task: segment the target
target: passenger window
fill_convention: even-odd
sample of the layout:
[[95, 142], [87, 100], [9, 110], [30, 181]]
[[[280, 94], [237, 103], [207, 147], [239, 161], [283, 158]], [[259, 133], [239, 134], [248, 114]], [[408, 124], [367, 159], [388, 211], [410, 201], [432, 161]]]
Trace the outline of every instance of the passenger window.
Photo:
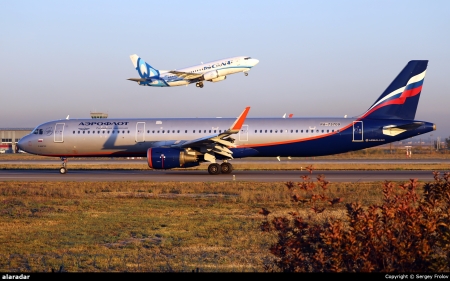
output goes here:
[[291, 130], [291, 133], [293, 133], [293, 130]]
[[219, 130], [219, 133], [223, 132], [221, 131], [223, 130]]
[[209, 130], [209, 133], [211, 133], [211, 130]]
[[324, 130], [322, 130], [322, 133], [324, 133]]
[[262, 133], [262, 130], [260, 130], [260, 133]]
[[272, 133], [272, 130], [270, 130], [270, 133]]
[[172, 133], [175, 133], [175, 130], [172, 130]]
[[334, 132], [334, 129], [331, 131]]
[[308, 130], [306, 130], [306, 133], [308, 133]]
[[279, 130], [275, 130], [275, 133], [279, 132], [277, 131]]
[[105, 134], [105, 132], [106, 131], [102, 130], [102, 133]]
[[162, 133], [165, 133], [165, 130], [162, 130]]
[[80, 131], [78, 131], [78, 134], [80, 134]]
[[91, 131], [93, 132], [94, 135], [95, 133], [95, 131]]
[[216, 130], [214, 130], [214, 133], [216, 133]]
[[88, 131], [88, 134], [90, 134], [90, 131]]
[[195, 130], [193, 130], [193, 133], [195, 133]]
[[170, 130], [168, 130], [167, 133], [170, 133]]
[[158, 133], [160, 133], [159, 129], [157, 132]]
[[204, 133], [206, 133], [206, 130], [204, 130]]
[[43, 129], [39, 129], [39, 134], [42, 135], [43, 133]]
[[267, 133], [267, 130], [265, 130], [265, 133]]
[[73, 134], [75, 134], [75, 131], [73, 131]]
[[186, 133], [189, 131], [185, 130], [185, 134]]
[[109, 134], [110, 132], [108, 129], [107, 133]]
[[329, 130], [327, 130], [327, 133], [329, 133]]
[[[303, 130], [301, 130], [301, 133], [303, 133]], [[297, 129], [297, 131], [298, 131], [298, 130]]]
[[316, 133], [319, 133], [319, 130], [316, 130]]
[[148, 130], [147, 133], [150, 133], [150, 130]]
[[255, 133], [257, 133], [257, 130], [255, 130]]
[[180, 133], [180, 130], [177, 130], [177, 133]]
[[[298, 133], [298, 130], [296, 130], [296, 133]], [[302, 131], [303, 133], [303, 130]]]

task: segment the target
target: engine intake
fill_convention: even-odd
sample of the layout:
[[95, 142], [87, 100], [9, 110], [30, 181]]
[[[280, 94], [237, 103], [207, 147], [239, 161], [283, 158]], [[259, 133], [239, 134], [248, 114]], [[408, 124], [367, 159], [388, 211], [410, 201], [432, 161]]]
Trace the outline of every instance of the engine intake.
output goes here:
[[180, 168], [180, 167], [184, 168], [191, 167], [199, 165], [197, 156], [188, 154], [183, 150], [176, 149], [172, 148], [151, 148], [147, 150], [147, 161], [150, 168], [157, 169], [163, 169]]

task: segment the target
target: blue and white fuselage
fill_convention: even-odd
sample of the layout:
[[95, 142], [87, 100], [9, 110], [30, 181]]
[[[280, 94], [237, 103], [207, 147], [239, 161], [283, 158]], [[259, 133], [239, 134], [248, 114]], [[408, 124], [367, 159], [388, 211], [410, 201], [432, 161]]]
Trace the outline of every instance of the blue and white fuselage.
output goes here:
[[134, 81], [143, 86], [166, 87], [187, 85], [192, 83], [196, 83], [196, 86], [201, 88], [204, 86], [203, 81], [216, 82], [222, 81], [226, 79], [227, 75], [238, 73], [243, 73], [247, 76], [249, 70], [260, 62], [259, 61], [250, 57], [243, 56], [237, 57], [233, 57], [201, 64], [177, 70], [157, 70], [151, 66], [138, 56], [134, 54], [130, 56], [133, 65], [138, 72], [140, 78], [129, 78], [128, 80]]

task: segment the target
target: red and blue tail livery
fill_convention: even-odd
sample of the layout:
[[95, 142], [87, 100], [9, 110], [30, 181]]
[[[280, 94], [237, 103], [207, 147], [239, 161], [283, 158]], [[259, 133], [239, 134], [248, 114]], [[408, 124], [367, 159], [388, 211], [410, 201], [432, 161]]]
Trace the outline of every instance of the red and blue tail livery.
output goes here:
[[415, 60], [409, 62], [405, 67], [389, 86], [372, 106], [368, 110], [362, 117], [366, 118], [383, 119], [388, 118], [407, 119], [409, 120], [414, 119], [422, 88], [428, 62], [427, 60]]
[[[65, 174], [67, 170], [66, 162], [68, 157], [147, 157], [149, 168], [156, 169], [187, 168], [199, 165], [203, 162], [209, 162], [208, 170], [210, 174], [230, 173], [233, 169], [232, 162], [234, 158], [255, 157], [297, 157], [329, 155], [364, 149], [405, 139], [430, 132], [436, 129], [435, 124], [414, 119], [422, 89], [428, 61], [416, 60], [409, 62], [406, 66], [368, 110], [360, 116], [349, 118], [335, 117], [247, 118], [251, 107], [247, 107], [237, 118], [186, 118], [90, 119], [55, 120], [38, 125], [32, 133], [22, 138], [18, 143], [19, 149], [33, 154], [58, 157], [62, 159], [60, 173]], [[142, 73], [148, 76], [141, 79], [155, 79], [157, 72], [148, 65], [136, 58], [136, 67]]]

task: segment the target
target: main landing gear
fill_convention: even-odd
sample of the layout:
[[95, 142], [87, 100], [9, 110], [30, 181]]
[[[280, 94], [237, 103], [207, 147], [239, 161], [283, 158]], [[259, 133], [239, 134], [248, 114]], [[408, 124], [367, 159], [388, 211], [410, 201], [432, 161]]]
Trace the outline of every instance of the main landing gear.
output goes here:
[[196, 84], [196, 88], [197, 87], [203, 88], [204, 85], [203, 82], [197, 82]]
[[60, 157], [62, 161], [62, 166], [59, 170], [61, 174], [66, 174], [67, 170], [66, 166], [67, 162], [67, 158], [65, 157]]
[[212, 175], [217, 175], [221, 173], [224, 174], [228, 174], [232, 172], [233, 171], [233, 167], [232, 164], [225, 162], [220, 165], [216, 163], [213, 163], [208, 166], [208, 173]]

